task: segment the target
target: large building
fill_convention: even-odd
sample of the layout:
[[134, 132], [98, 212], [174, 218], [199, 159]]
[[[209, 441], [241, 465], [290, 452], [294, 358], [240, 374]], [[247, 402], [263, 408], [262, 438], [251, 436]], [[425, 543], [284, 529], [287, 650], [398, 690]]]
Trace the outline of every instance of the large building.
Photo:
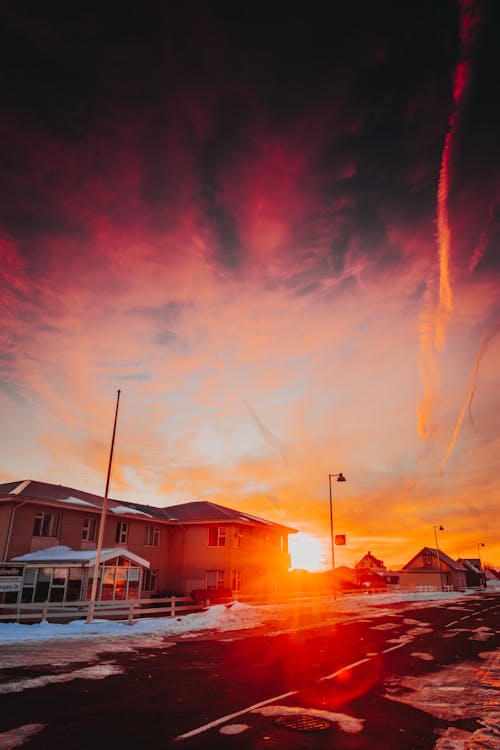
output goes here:
[[[102, 556], [97, 598], [117, 599], [157, 593], [186, 596], [199, 592], [227, 589], [237, 596], [261, 598], [272, 597], [282, 589], [290, 566], [287, 536], [297, 530], [208, 501], [192, 502], [166, 507], [160, 507], [109, 499], [105, 523]], [[25, 480], [0, 484], [0, 551], [2, 562], [22, 567], [23, 581], [19, 591], [19, 601], [64, 601], [90, 598], [103, 498], [77, 489], [38, 481]]]

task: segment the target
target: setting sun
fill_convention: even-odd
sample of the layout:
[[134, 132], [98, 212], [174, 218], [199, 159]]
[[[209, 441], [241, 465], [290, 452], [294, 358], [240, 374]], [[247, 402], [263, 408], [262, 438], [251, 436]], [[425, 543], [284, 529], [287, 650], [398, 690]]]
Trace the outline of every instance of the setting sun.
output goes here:
[[321, 569], [323, 564], [324, 551], [322, 547], [321, 540], [311, 535], [299, 532], [299, 533], [291, 537], [289, 541], [289, 546], [292, 564], [292, 569], [304, 569], [310, 571], [317, 571]]

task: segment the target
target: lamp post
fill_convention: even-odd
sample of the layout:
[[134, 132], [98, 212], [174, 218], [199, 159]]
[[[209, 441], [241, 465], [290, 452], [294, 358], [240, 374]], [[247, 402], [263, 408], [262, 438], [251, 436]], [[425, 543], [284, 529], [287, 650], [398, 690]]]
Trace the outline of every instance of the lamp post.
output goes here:
[[480, 551], [481, 547], [484, 547], [485, 545], [485, 544], [481, 542], [477, 544], [478, 554], [479, 561], [480, 565], [480, 571], [482, 568], [481, 554]]
[[436, 549], [438, 561], [438, 565], [440, 578], [441, 590], [444, 591], [442, 575], [441, 566], [440, 555], [439, 548], [437, 540], [437, 530], [444, 531], [444, 527], [441, 525], [437, 526], [433, 526], [434, 530]]
[[477, 542], [478, 556], [479, 560], [480, 582], [484, 589], [485, 591], [486, 589], [486, 574], [482, 572], [482, 563], [480, 549], [486, 545], [482, 542], [478, 543]]
[[333, 521], [332, 498], [332, 487], [331, 483], [332, 477], [336, 477], [336, 482], [345, 482], [346, 480], [341, 472], [336, 474], [329, 474], [329, 492], [330, 514], [330, 523], [331, 545], [332, 571], [332, 582], [333, 598], [336, 599], [335, 564], [334, 540]]

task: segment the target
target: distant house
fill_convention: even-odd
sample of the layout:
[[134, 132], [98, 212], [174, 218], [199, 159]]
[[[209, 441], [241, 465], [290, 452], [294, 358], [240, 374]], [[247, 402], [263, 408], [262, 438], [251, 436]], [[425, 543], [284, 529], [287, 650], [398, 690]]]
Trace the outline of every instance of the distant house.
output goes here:
[[466, 569], [462, 561], [456, 562], [442, 551], [427, 547], [425, 547], [410, 560], [399, 572], [401, 587], [415, 588], [419, 586], [430, 586], [436, 589], [451, 590], [464, 590], [466, 586]]
[[500, 582], [500, 573], [499, 571], [495, 569], [490, 567], [485, 567], [484, 570], [485, 578], [486, 582], [490, 581], [494, 583]]
[[[104, 533], [103, 550], [97, 598], [124, 598], [128, 595], [150, 596], [155, 593], [190, 595], [196, 590], [210, 599], [210, 592], [223, 589], [235, 595], [259, 598], [272, 597], [282, 590], [290, 565], [288, 537], [295, 529], [207, 501], [161, 507], [109, 499]], [[0, 484], [0, 552], [2, 561], [19, 563], [24, 568], [24, 580], [19, 594], [21, 601], [64, 601], [70, 598], [88, 598], [93, 571], [103, 500], [100, 496], [65, 486], [29, 480]]]
[[481, 562], [479, 558], [459, 558], [457, 562], [462, 563], [465, 569], [466, 583], [466, 587], [483, 587], [486, 585], [486, 581], [484, 573], [482, 570]]
[[366, 588], [384, 588], [397, 586], [399, 582], [399, 574], [387, 570], [382, 560], [377, 559], [369, 550], [355, 566], [355, 578], [357, 585]]

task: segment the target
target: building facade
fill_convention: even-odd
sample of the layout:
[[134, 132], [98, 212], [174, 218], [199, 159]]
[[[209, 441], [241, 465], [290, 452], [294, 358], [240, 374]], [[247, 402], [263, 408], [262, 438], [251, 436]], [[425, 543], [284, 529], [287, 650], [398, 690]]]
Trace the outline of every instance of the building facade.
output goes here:
[[454, 560], [440, 550], [425, 547], [416, 555], [399, 571], [400, 579], [400, 585], [404, 588], [415, 588], [421, 586], [429, 586], [436, 589], [461, 591], [466, 589], [466, 571], [463, 562]]
[[[123, 591], [135, 591], [129, 580], [130, 575], [138, 582], [139, 595], [145, 597], [155, 594], [188, 596], [192, 593], [225, 589], [240, 597], [271, 598], [282, 589], [290, 566], [288, 535], [296, 530], [211, 502], [190, 502], [176, 506], [160, 507], [108, 499], [103, 545], [111, 571], [102, 571], [98, 590], [119, 598]], [[40, 576], [50, 579], [48, 597], [61, 596], [61, 583], [52, 583], [66, 576], [64, 596], [71, 590], [73, 597], [77, 586], [68, 582], [80, 575], [82, 598], [87, 598], [101, 519], [103, 497], [76, 489], [43, 482], [25, 480], [0, 485], [0, 548], [3, 562], [24, 565], [30, 579]], [[38, 596], [42, 596], [47, 586], [39, 585]], [[112, 575], [115, 580], [112, 589], [103, 582], [110, 583]], [[26, 598], [30, 586], [22, 584]], [[117, 576], [127, 585], [116, 585]]]

